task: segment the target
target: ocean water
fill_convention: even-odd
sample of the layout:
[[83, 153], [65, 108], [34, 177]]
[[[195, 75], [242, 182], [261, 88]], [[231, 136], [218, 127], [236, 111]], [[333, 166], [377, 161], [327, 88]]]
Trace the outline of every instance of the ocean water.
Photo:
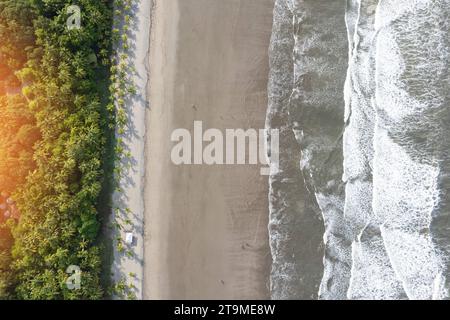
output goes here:
[[376, 46], [375, 16], [378, 0], [354, 0], [348, 2], [346, 10], [346, 20], [349, 42], [349, 63], [346, 83], [344, 88], [346, 108], [345, 115], [344, 152], [344, 174], [343, 179], [346, 185], [345, 214], [353, 227], [352, 262], [352, 273], [349, 289], [347, 295], [348, 299], [404, 299], [406, 296], [400, 281], [396, 277], [384, 245], [384, 241], [380, 229], [382, 222], [374, 212], [372, 206], [374, 185], [373, 176], [374, 157], [375, 109], [375, 84]]
[[269, 101], [267, 127], [280, 129], [280, 172], [270, 178], [270, 234], [273, 262], [271, 281], [272, 298], [277, 299], [443, 299], [449, 297], [448, 270], [450, 266], [450, 198], [447, 193], [450, 187], [450, 146], [449, 63], [450, 55], [449, 24], [450, 2], [443, 0], [276, 0], [273, 32], [270, 51]]
[[317, 299], [321, 280], [323, 274], [322, 261], [324, 253], [323, 239], [324, 227], [321, 211], [315, 199], [314, 193], [305, 182], [305, 173], [300, 169], [301, 150], [296, 140], [289, 115], [290, 101], [293, 88], [294, 71], [293, 58], [294, 45], [291, 2], [287, 1], [277, 1], [275, 5], [273, 32], [270, 49], [269, 106], [267, 120], [267, 128], [278, 128], [280, 134], [279, 159], [279, 170], [277, 174], [270, 176], [270, 192], [269, 196], [270, 210], [270, 220], [269, 229], [273, 262], [271, 277], [271, 290], [273, 299]]

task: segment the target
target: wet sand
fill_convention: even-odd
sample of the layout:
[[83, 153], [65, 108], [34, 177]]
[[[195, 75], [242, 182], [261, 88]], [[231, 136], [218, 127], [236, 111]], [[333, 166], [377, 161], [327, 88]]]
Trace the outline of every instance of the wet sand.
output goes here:
[[176, 166], [171, 162], [170, 153], [174, 144], [170, 140], [173, 129], [185, 128], [193, 132], [194, 120], [203, 121], [204, 128], [231, 129], [264, 129], [267, 105], [268, 51], [272, 22], [273, 0], [154, 0], [150, 56], [150, 110], [147, 115], [145, 198], [145, 232], [144, 299], [269, 299], [269, 276], [271, 263], [268, 234], [268, 194], [267, 177], [260, 176], [260, 166], [210, 166], [204, 165]]

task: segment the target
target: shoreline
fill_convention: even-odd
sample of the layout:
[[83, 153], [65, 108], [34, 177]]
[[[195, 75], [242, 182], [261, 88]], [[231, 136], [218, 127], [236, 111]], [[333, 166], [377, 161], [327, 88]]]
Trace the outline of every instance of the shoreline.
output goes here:
[[259, 166], [176, 166], [170, 162], [170, 152], [173, 145], [170, 141], [172, 130], [180, 128], [192, 129], [195, 120], [201, 120], [209, 128], [225, 129], [242, 128], [264, 129], [267, 109], [268, 53], [272, 22], [273, 0], [222, 1], [216, 0], [155, 0], [152, 13], [149, 99], [151, 107], [146, 116], [147, 134], [145, 151], [146, 163], [145, 188], [145, 261], [143, 299], [268, 299], [271, 261], [268, 233], [268, 178], [260, 175]]

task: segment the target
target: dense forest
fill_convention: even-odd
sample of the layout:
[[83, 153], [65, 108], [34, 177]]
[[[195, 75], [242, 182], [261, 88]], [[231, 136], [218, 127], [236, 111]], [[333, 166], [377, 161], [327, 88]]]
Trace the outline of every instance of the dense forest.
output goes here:
[[[101, 248], [97, 241], [100, 224], [98, 209], [100, 193], [104, 183], [104, 160], [112, 127], [106, 108], [110, 101], [107, 81], [111, 52], [111, 37], [113, 9], [111, 0], [0, 0], [0, 9], [0, 122], [0, 299], [100, 299], [106, 294], [100, 280], [101, 266]], [[68, 290], [66, 269], [71, 265], [79, 266], [84, 279], [80, 290]], [[66, 10], [71, 4], [81, 7], [81, 28], [67, 28], [67, 22], [71, 14]]]

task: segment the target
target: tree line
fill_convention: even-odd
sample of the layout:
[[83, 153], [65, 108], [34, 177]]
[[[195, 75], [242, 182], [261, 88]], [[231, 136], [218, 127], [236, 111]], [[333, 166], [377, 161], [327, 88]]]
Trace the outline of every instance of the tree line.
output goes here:
[[[102, 251], [97, 239], [100, 227], [99, 209], [99, 196], [105, 181], [104, 160], [108, 151], [108, 140], [114, 127], [114, 119], [106, 109], [111, 100], [108, 89], [108, 71], [111, 52], [113, 9], [113, 0], [54, 0], [2, 0], [0, 4], [0, 116], [0, 240], [0, 299], [100, 299], [106, 294], [100, 280]], [[82, 271], [82, 284], [80, 290], [69, 290], [66, 284], [67, 276], [66, 269], [71, 265], [79, 266]], [[82, 26], [78, 29], [68, 29], [66, 23], [68, 16], [66, 9], [74, 3], [81, 8]], [[7, 201], [19, 211], [19, 217], [9, 216], [7, 204], [2, 209], [1, 202]]]

